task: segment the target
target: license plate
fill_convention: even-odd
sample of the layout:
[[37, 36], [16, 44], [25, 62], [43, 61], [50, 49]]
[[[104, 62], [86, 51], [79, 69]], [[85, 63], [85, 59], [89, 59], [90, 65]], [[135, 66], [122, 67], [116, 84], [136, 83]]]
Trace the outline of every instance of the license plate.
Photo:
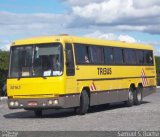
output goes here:
[[38, 103], [34, 101], [32, 102], [28, 102], [28, 106], [37, 106], [38, 104]]

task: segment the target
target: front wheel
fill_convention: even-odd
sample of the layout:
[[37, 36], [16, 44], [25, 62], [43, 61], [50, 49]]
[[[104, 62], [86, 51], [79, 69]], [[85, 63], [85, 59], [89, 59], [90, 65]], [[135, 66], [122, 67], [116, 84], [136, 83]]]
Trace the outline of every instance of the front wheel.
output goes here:
[[76, 113], [79, 115], [85, 115], [83, 114], [87, 113], [89, 106], [89, 97], [86, 90], [83, 90], [81, 94], [80, 101], [80, 105], [77, 109], [76, 107]]
[[142, 98], [142, 93], [143, 89], [141, 87], [137, 87], [136, 92], [134, 94], [134, 104], [136, 105], [140, 105], [142, 102], [143, 96]]

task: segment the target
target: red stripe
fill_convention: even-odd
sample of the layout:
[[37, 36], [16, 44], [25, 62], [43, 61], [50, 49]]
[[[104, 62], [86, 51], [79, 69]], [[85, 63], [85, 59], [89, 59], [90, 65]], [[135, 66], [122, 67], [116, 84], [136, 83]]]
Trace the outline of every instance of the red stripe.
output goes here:
[[148, 83], [144, 70], [143, 71], [145, 79], [145, 84], [148, 85]]
[[91, 85], [90, 89], [93, 90], [92, 85]]
[[144, 70], [142, 69], [141, 73], [142, 81], [143, 86], [148, 85], [148, 82], [146, 77], [145, 74]]
[[145, 82], [143, 78], [142, 81], [143, 86], [145, 86]]
[[96, 86], [95, 86], [94, 82], [93, 82], [90, 87], [90, 90], [93, 90], [91, 91], [96, 90]]
[[91, 84], [91, 89], [94, 90], [93, 84], [92, 86]]
[[147, 79], [143, 78], [143, 83], [144, 87], [146, 84], [146, 80]]
[[144, 85], [148, 84], [147, 83], [146, 79], [144, 77]]
[[92, 84], [94, 88], [95, 91], [96, 89], [96, 87], [94, 83], [92, 83]]

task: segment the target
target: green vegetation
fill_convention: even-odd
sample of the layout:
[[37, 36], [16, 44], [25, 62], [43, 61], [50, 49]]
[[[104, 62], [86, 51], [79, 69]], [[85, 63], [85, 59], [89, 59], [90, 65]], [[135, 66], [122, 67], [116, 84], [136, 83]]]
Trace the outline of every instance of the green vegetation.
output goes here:
[[2, 89], [3, 87], [6, 82], [7, 77], [8, 73], [8, 68], [9, 56], [9, 52], [7, 51], [1, 51], [0, 49], [0, 95], [3, 95]]
[[156, 56], [155, 58], [156, 64], [157, 78], [157, 85], [160, 86], [160, 57]]
[[160, 57], [157, 56], [155, 57], [156, 65], [157, 76], [160, 77]]

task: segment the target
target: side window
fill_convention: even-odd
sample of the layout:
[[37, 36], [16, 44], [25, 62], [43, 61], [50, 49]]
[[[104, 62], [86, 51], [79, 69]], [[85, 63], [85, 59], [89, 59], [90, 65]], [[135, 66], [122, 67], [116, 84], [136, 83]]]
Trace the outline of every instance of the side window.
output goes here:
[[88, 46], [80, 44], [75, 44], [74, 49], [75, 49], [76, 63], [79, 64], [86, 64], [90, 63], [89, 49]]
[[143, 51], [141, 50], [136, 50], [137, 64], [139, 65], [143, 65], [144, 64], [144, 60]]
[[114, 56], [115, 64], [123, 64], [124, 60], [123, 62], [123, 50], [120, 48], [115, 48], [113, 49], [114, 51]]
[[99, 46], [90, 46], [90, 48], [91, 60], [93, 64], [103, 64], [104, 62], [103, 52], [103, 48]]
[[153, 65], [153, 55], [152, 51], [144, 51], [144, 56], [145, 64], [149, 65]]
[[104, 54], [105, 64], [114, 64], [113, 50], [113, 48], [109, 47], [104, 47]]
[[136, 54], [135, 50], [131, 49], [124, 49], [124, 59], [126, 64], [130, 64], [131, 65], [136, 64]]
[[68, 43], [66, 43], [66, 50], [65, 48], [66, 56], [66, 72], [67, 76], [71, 76], [75, 75], [75, 70], [74, 63], [73, 54], [72, 45]]

